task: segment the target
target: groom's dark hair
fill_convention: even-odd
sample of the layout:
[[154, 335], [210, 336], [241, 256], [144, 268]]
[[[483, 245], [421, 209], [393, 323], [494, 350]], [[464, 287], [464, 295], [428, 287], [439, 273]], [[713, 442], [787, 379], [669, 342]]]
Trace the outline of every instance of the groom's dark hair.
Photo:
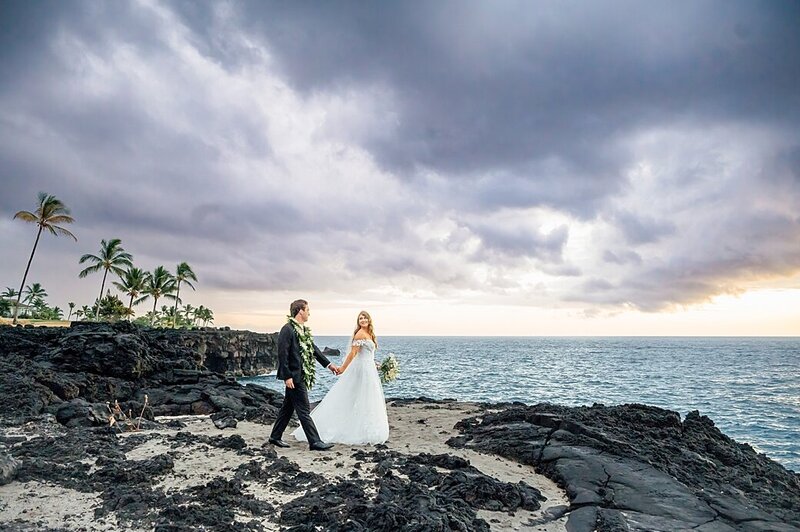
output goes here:
[[299, 299], [291, 303], [290, 308], [290, 316], [294, 318], [298, 312], [304, 309], [308, 305], [307, 300]]

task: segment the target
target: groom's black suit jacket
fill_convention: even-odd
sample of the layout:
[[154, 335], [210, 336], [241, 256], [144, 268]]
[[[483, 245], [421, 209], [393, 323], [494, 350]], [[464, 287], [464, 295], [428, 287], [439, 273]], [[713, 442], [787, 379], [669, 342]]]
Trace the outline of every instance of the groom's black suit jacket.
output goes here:
[[[302, 356], [300, 346], [299, 339], [292, 325], [288, 323], [281, 328], [278, 339], [278, 361], [277, 378], [284, 381], [291, 377], [296, 385], [303, 382]], [[331, 362], [321, 353], [318, 347], [314, 344], [314, 357], [326, 368]]]

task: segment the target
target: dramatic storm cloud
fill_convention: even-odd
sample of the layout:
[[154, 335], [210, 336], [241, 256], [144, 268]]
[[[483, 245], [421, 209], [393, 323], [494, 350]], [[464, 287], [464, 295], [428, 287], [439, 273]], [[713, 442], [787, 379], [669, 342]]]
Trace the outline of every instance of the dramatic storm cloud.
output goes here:
[[5, 2], [0, 52], [0, 232], [0, 285], [16, 285], [32, 242], [32, 228], [10, 220], [16, 210], [32, 208], [40, 189], [56, 195], [72, 208], [79, 243], [44, 241], [41, 261], [61, 265], [56, 276], [44, 263], [33, 274], [64, 294], [96, 289], [77, 279], [77, 256], [97, 249], [100, 239], [118, 237], [144, 268], [190, 261], [206, 290], [253, 292], [307, 291], [377, 298], [425, 294], [461, 300], [544, 307], [575, 305], [587, 309], [656, 311], [742, 291], [754, 283], [791, 278], [800, 268], [800, 11], [797, 2], [393, 2], [76, 2]]

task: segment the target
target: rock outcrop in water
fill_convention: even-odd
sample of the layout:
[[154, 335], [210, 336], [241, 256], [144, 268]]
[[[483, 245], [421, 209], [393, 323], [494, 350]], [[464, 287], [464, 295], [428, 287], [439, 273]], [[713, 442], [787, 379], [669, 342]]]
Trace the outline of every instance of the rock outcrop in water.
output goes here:
[[[225, 374], [236, 377], [260, 375], [275, 370], [277, 366], [277, 333], [268, 334], [216, 328], [182, 329], [155, 329], [137, 328], [141, 333], [145, 334], [154, 346], [161, 346], [166, 350], [182, 349], [186, 352], [193, 354], [198, 365], [212, 372]], [[91, 322], [73, 322], [71, 330], [94, 330], [99, 325]]]
[[546, 404], [533, 406], [515, 405], [483, 416], [464, 420], [457, 425], [464, 435], [449, 440], [450, 445], [493, 453], [531, 465], [566, 489], [570, 501], [568, 526], [575, 530], [685, 530], [718, 531], [751, 530], [800, 531], [800, 477], [747, 445], [738, 443], [721, 433], [710, 419], [693, 411], [682, 421], [678, 413], [643, 405], [602, 406], [572, 408]]

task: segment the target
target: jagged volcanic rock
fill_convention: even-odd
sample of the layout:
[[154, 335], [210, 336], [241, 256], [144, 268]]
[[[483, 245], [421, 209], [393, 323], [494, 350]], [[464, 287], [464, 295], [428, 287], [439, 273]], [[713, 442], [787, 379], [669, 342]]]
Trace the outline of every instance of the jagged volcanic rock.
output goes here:
[[[241, 386], [233, 378], [209, 369], [205, 363], [224, 371], [232, 360], [243, 360], [246, 334], [235, 331], [182, 331], [147, 329], [123, 322], [118, 324], [95, 323], [76, 323], [72, 328], [38, 328], [0, 327], [0, 385], [6, 405], [0, 414], [7, 423], [18, 423], [45, 413], [55, 414], [59, 422], [72, 426], [95, 426], [105, 424], [109, 413], [106, 404], [118, 401], [124, 412], [148, 420], [158, 415], [209, 414], [226, 410], [233, 419], [250, 419], [272, 422], [282, 399], [279, 394], [256, 386]], [[263, 352], [252, 354], [265, 367], [270, 363], [266, 351], [274, 347], [270, 335], [262, 335], [254, 341]], [[230, 352], [212, 351], [211, 346], [226, 341], [235, 344], [237, 349]], [[144, 407], [146, 394], [149, 406]]]
[[800, 530], [800, 477], [745, 444], [740, 444], [721, 433], [709, 418], [692, 411], [683, 422], [676, 412], [640, 405], [602, 406], [571, 408], [545, 404], [532, 406], [519, 405], [460, 422], [457, 426], [464, 435], [450, 439], [450, 445], [490, 452], [531, 465], [566, 489], [571, 504], [569, 526], [574, 530], [678, 530], [694, 528], [701, 530]]

